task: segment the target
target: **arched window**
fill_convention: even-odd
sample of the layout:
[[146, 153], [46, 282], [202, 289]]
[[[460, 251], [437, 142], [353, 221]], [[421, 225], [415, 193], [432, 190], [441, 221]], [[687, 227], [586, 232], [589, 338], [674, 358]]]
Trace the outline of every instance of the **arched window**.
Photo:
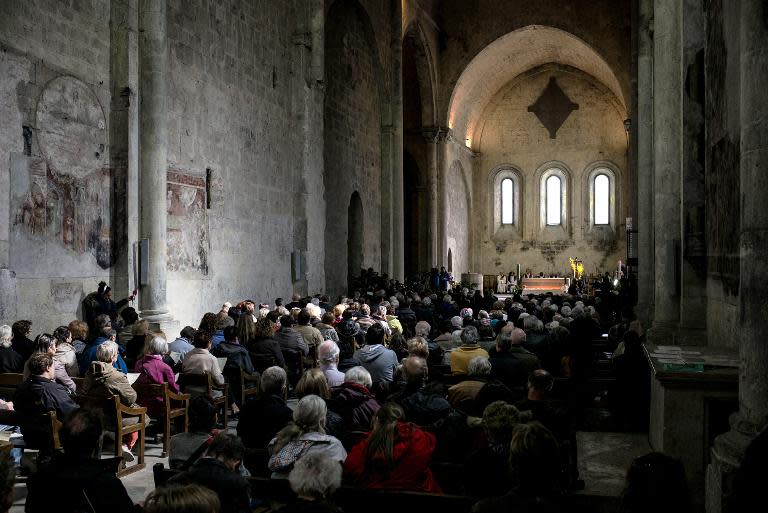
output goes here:
[[569, 234], [570, 226], [569, 211], [570, 177], [569, 172], [564, 165], [558, 162], [552, 162], [544, 164], [538, 172], [539, 190], [538, 200], [540, 213], [539, 229], [543, 230], [542, 234], [548, 237], [558, 237]]
[[595, 225], [610, 225], [610, 178], [605, 174], [602, 173], [595, 176], [593, 183], [594, 196], [593, 194], [594, 222]]
[[491, 234], [498, 238], [505, 239], [518, 236], [522, 224], [521, 219], [521, 202], [522, 178], [518, 169], [510, 165], [505, 164], [491, 170], [488, 184], [490, 197], [488, 213], [493, 221]]
[[501, 182], [501, 225], [513, 225], [515, 216], [515, 207], [514, 200], [515, 198], [514, 183], [511, 178], [504, 178]]
[[561, 225], [562, 221], [561, 215], [562, 201], [561, 187], [562, 183], [559, 176], [551, 175], [546, 180], [546, 185], [545, 190], [546, 196], [545, 200], [546, 216], [546, 226], [556, 226]]
[[618, 199], [617, 179], [618, 169], [608, 162], [596, 162], [587, 167], [585, 171], [585, 203], [588, 207], [589, 215], [589, 224], [588, 229], [596, 229], [601, 230], [610, 229], [615, 230], [617, 226], [618, 206]]

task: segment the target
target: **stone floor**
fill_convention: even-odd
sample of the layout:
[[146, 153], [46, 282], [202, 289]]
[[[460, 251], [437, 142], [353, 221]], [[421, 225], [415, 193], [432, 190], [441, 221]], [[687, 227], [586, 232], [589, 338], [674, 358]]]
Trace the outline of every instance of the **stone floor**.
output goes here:
[[[585, 482], [585, 488], [581, 493], [599, 496], [618, 497], [622, 491], [627, 468], [633, 459], [651, 451], [646, 433], [578, 432], [577, 440], [580, 475]], [[147, 494], [154, 489], [152, 467], [156, 463], [161, 462], [168, 466], [167, 458], [161, 458], [161, 446], [148, 441], [146, 451], [146, 468], [122, 479], [132, 499], [136, 502], [142, 502]], [[26, 484], [17, 483], [15, 500], [10, 512], [17, 513], [23, 512], [26, 495]]]

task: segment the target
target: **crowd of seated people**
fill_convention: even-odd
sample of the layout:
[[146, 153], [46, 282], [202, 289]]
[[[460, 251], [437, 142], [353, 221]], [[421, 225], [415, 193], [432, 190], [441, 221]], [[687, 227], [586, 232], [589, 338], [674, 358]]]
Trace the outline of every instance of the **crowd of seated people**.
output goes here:
[[[565, 448], [573, 443], [573, 403], [552, 395], [555, 380], [564, 380], [575, 390], [592, 375], [595, 367], [595, 341], [612, 325], [619, 325], [601, 349], [623, 348], [612, 364], [634, 380], [644, 379], [637, 356], [642, 329], [627, 309], [619, 319], [593, 299], [569, 296], [512, 297], [500, 302], [490, 294], [465, 289], [436, 293], [404, 289], [394, 282], [368, 280], [372, 290], [359, 290], [332, 305], [327, 296], [295, 297], [286, 305], [244, 301], [204, 314], [197, 329], [186, 325], [175, 339], [151, 330], [147, 322], [132, 314], [118, 316], [101, 313], [32, 339], [31, 323], [23, 321], [0, 327], [0, 365], [4, 371], [29, 373], [14, 399], [16, 409], [54, 410], [63, 421], [77, 406], [71, 377], [85, 377], [83, 393], [119, 396], [123, 404], [147, 406], [151, 418], [163, 398], [137, 396], [126, 377], [127, 368], [140, 374], [137, 384], [167, 384], [170, 391], [179, 392], [176, 373], [208, 374], [213, 385], [229, 384], [229, 409], [238, 414], [237, 435], [215, 430], [218, 390], [183, 388], [193, 396], [190, 406], [190, 430], [171, 439], [170, 466], [184, 471], [175, 486], [195, 483], [210, 486], [210, 480], [222, 479], [229, 484], [216, 490], [221, 511], [243, 511], [253, 498], [220, 493], [242, 482], [228, 475], [242, 467], [243, 451], [265, 452], [264, 468], [252, 468], [250, 472], [290, 480], [292, 488], [306, 491], [300, 501], [327, 501], [338, 482], [306, 484], [307, 470], [336, 462], [345, 483], [364, 488], [459, 493], [478, 499], [477, 511], [500, 511], [511, 503], [542, 499], [555, 501], [578, 485]], [[454, 464], [466, 479], [445, 489], [431, 464]], [[635, 400], [642, 384], [629, 382], [617, 388], [616, 404]], [[243, 400], [241, 375], [258, 376], [256, 393]], [[136, 433], [123, 440], [125, 453], [130, 455]], [[156, 494], [152, 500], [158, 505], [170, 496]], [[304, 475], [302, 484], [291, 477]]]

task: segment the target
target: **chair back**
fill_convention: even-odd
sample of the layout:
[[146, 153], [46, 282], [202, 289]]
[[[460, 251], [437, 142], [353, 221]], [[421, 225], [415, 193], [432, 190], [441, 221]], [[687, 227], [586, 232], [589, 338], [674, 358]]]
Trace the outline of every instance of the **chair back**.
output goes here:
[[263, 373], [266, 369], [272, 366], [276, 365], [276, 360], [272, 355], [257, 353], [249, 352], [251, 360], [254, 367], [259, 373]]
[[23, 381], [23, 374], [19, 373], [0, 373], [0, 396], [4, 396], [7, 400], [11, 400], [17, 388]]

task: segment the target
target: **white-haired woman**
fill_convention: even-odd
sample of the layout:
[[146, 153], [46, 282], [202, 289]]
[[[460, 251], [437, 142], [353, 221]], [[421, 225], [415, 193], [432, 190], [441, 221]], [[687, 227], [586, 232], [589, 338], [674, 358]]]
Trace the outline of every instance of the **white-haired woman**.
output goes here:
[[[115, 342], [108, 340], [96, 347], [96, 360], [91, 363], [85, 378], [83, 393], [92, 397], [110, 397], [114, 395], [119, 396], [122, 403], [127, 406], [136, 407], [137, 394], [128, 381], [127, 376], [113, 366], [118, 356], [118, 347]], [[125, 459], [132, 462], [135, 456], [130, 452], [138, 438], [138, 433], [134, 432], [123, 437], [123, 451]], [[137, 423], [137, 417], [123, 419], [124, 426]]]
[[[140, 374], [135, 383], [140, 384], [160, 384], [167, 383], [169, 390], [175, 393], [179, 393], [180, 391], [175, 379], [175, 376], [170, 366], [163, 361], [163, 357], [168, 351], [168, 344], [166, 340], [161, 337], [157, 336], [149, 341], [146, 352], [136, 363], [134, 371]], [[163, 407], [163, 396], [147, 396], [140, 394], [137, 400], [138, 404], [147, 407], [149, 416], [158, 415]]]
[[299, 400], [293, 414], [293, 421], [283, 428], [269, 444], [268, 448], [270, 453], [269, 468], [272, 472], [272, 478], [283, 479], [287, 477], [297, 461], [308, 454], [319, 453], [326, 455], [333, 460], [342, 463], [348, 454], [338, 439], [325, 433], [325, 425], [327, 408], [324, 400], [317, 395], [307, 395]]

